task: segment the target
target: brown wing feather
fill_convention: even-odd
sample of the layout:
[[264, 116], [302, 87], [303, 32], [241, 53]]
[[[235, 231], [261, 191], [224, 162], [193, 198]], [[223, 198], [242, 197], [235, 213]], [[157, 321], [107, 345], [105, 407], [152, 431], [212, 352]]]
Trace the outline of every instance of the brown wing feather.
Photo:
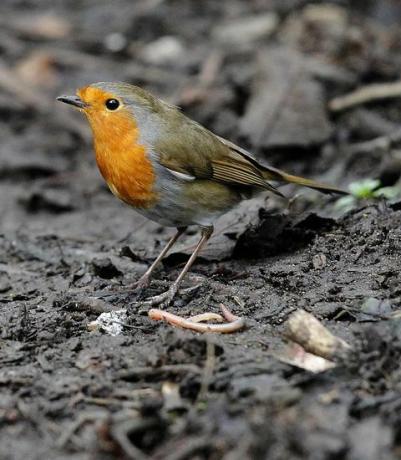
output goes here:
[[240, 185], [260, 187], [280, 195], [282, 194], [279, 192], [266, 181], [260, 171], [255, 168], [251, 163], [240, 162], [233, 160], [216, 160], [212, 162], [213, 178], [218, 181]]
[[218, 137], [198, 124], [178, 113], [175, 120], [171, 121], [172, 125], [156, 144], [154, 149], [158, 152], [160, 164], [173, 171], [194, 176], [199, 179], [208, 179], [234, 186], [260, 187], [282, 196], [276, 189], [267, 182], [263, 175], [262, 171], [245, 156], [233, 150]]
[[289, 174], [279, 169], [269, 166], [261, 165], [253, 158], [249, 152], [224, 138], [218, 137], [221, 142], [235, 152], [241, 155], [254, 165], [261, 173], [264, 180], [270, 180], [287, 183], [292, 183], [314, 189], [324, 193], [333, 193], [347, 195], [347, 192], [337, 187], [325, 184], [309, 179], [302, 177]]
[[308, 179], [288, 174], [278, 169], [260, 164], [245, 150], [231, 142], [212, 133], [197, 123], [189, 119], [175, 108], [168, 106], [169, 116], [165, 118], [168, 122], [164, 127], [164, 133], [155, 144], [155, 150], [158, 154], [160, 164], [173, 171], [192, 176], [199, 179], [207, 179], [233, 186], [250, 187], [259, 187], [270, 191], [278, 195], [284, 196], [267, 182], [270, 180], [287, 183], [293, 183], [313, 188], [326, 193], [347, 193], [340, 189]]

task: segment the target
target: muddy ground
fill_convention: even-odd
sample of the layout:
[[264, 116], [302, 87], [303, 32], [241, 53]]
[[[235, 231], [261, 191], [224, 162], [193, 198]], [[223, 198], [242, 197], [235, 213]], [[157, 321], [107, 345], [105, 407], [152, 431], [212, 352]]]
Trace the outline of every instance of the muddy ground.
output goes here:
[[[397, 192], [400, 176], [399, 99], [393, 98], [338, 109], [329, 102], [364, 85], [397, 81], [401, 72], [401, 10], [397, 1], [310, 2], [298, 0], [186, 0], [98, 1], [2, 0], [0, 7], [0, 211], [1, 215], [0, 254], [0, 459], [290, 459], [392, 459], [401, 458], [401, 361], [400, 272], [401, 201]], [[248, 320], [246, 330], [228, 336], [201, 335], [148, 320], [145, 309], [126, 288], [143, 273], [173, 231], [144, 219], [109, 194], [95, 166], [89, 131], [81, 115], [54, 101], [57, 95], [98, 80], [123, 80], [143, 86], [173, 103], [217, 133], [251, 149], [259, 160], [344, 187], [362, 179], [377, 179], [396, 190], [392, 199], [355, 200], [347, 210], [336, 203], [337, 198], [289, 187], [281, 189], [292, 201], [276, 201], [262, 194], [222, 218], [209, 247], [190, 272], [186, 285], [202, 284], [193, 294], [177, 298], [169, 310], [188, 315], [217, 310], [221, 301]], [[307, 309], [353, 346], [353, 355], [333, 369], [317, 375], [281, 362], [274, 354], [282, 342], [283, 323], [297, 308]], [[148, 295], [162, 292], [181, 268], [198, 234], [192, 229], [158, 271]], [[113, 336], [86, 327], [103, 311], [129, 309], [121, 335]]]

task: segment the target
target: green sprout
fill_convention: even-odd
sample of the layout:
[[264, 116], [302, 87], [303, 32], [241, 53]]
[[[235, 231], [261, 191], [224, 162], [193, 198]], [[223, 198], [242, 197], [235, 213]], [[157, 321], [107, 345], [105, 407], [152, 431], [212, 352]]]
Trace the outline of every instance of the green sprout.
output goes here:
[[364, 200], [372, 200], [382, 198], [389, 200], [393, 200], [401, 196], [401, 190], [400, 186], [382, 187], [380, 181], [376, 179], [363, 179], [363, 180], [352, 182], [349, 186], [350, 195], [341, 198], [337, 200], [334, 206], [337, 211], [341, 213], [345, 213], [355, 208], [359, 201]]
[[353, 182], [349, 185], [349, 190], [352, 196], [357, 199], [370, 199], [375, 197], [375, 191], [380, 188], [380, 181], [376, 179], [364, 179], [364, 180]]

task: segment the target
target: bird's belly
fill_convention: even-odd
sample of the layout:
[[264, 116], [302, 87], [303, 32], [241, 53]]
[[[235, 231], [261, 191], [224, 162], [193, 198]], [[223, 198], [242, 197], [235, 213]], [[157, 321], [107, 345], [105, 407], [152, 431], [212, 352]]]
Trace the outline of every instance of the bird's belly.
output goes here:
[[150, 219], [157, 222], [162, 225], [176, 227], [193, 225], [208, 226], [212, 225], [216, 219], [238, 203], [241, 199], [240, 194], [226, 185], [207, 180], [196, 180], [192, 182], [183, 182], [169, 177], [166, 179], [159, 177], [157, 181], [158, 199], [152, 206], [145, 208], [137, 208], [138, 212]]
[[213, 222], [226, 211], [214, 212], [206, 212], [202, 210], [195, 212], [184, 206], [177, 205], [176, 203], [170, 203], [162, 202], [150, 208], [135, 208], [136, 211], [142, 215], [164, 226], [177, 227], [184, 227], [192, 225], [197, 225], [205, 227], [213, 225]]

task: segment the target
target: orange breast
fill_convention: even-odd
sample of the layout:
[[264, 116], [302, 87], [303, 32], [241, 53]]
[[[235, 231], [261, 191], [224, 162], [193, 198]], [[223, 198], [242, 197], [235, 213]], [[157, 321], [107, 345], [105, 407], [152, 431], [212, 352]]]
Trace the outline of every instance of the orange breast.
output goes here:
[[146, 147], [138, 143], [139, 133], [137, 125], [130, 114], [126, 112], [114, 113], [112, 118], [108, 119], [109, 114], [100, 112], [92, 112], [88, 111], [87, 115], [94, 134], [94, 145], [97, 163], [100, 171], [113, 193], [122, 200], [134, 207], [145, 208], [152, 206], [157, 198], [157, 194], [154, 190], [155, 175], [152, 164], [147, 155]]

